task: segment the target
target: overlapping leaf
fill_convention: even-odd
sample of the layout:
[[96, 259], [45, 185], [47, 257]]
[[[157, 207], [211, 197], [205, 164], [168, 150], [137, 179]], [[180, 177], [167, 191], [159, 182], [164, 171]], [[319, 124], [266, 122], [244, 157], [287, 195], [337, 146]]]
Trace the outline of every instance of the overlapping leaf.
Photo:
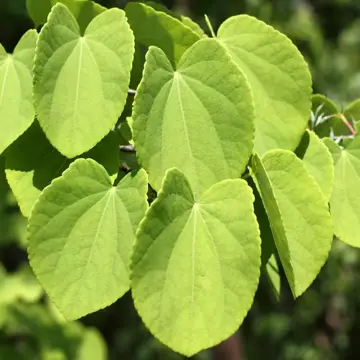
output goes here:
[[215, 39], [202, 39], [195, 43], [182, 57], [176, 70], [174, 70], [164, 52], [152, 46], [147, 55], [143, 79], [138, 89], [133, 110], [133, 136], [139, 161], [149, 174], [150, 183], [155, 190], [159, 190], [166, 170], [172, 167], [177, 167], [186, 175], [194, 191], [200, 193], [219, 181], [229, 178], [238, 178], [244, 170], [253, 147], [254, 121], [252, 98], [250, 88], [240, 69], [233, 63], [223, 47]]
[[0, 44], [0, 154], [25, 131], [30, 126], [34, 119], [35, 114], [32, 102], [32, 74], [33, 60], [35, 52], [35, 47], [38, 36], [36, 30], [29, 30], [20, 40], [12, 55], [6, 53], [5, 49]]
[[145, 171], [141, 169], [137, 174], [130, 173], [116, 186], [112, 186], [111, 179], [101, 165], [90, 159], [78, 159], [65, 171], [61, 177], [55, 180], [42, 192], [31, 213], [28, 230], [30, 263], [37, 277], [58, 308], [67, 319], [75, 319], [100, 309], [113, 303], [129, 289], [128, 266], [136, 229], [146, 210], [147, 177]]
[[258, 282], [260, 266], [260, 245], [259, 230], [253, 211], [253, 194], [243, 179], [225, 180], [216, 184], [197, 199], [189, 183], [178, 169], [168, 171], [158, 197], [151, 206], [139, 228], [132, 258], [131, 286], [135, 305], [141, 317], [152, 333], [168, 346], [176, 351], [188, 356], [218, 343], [233, 334], [241, 323], [252, 303]]
[[71, 158], [87, 151], [96, 145], [110, 130], [115, 124], [125, 105], [130, 77], [130, 73], [134, 50], [134, 38], [127, 22], [123, 11], [115, 8], [104, 12], [94, 18], [86, 29], [84, 36], [80, 36], [80, 28], [70, 11], [65, 5], [58, 3], [52, 9], [48, 21], [41, 31], [37, 47], [34, 72], [34, 89], [35, 105], [39, 122], [50, 142], [65, 156]]
[[[331, 153], [334, 161], [335, 171], [334, 183], [330, 201], [330, 207], [334, 225], [334, 234], [343, 241], [353, 246], [360, 247], [360, 195], [358, 190], [360, 179], [360, 136], [357, 134], [353, 141], [344, 150], [331, 139], [325, 139], [324, 141]], [[359, 131], [359, 125], [356, 130]]]
[[148, 47], [151, 46], [156, 46], [162, 49], [169, 59], [172, 65], [176, 65], [185, 51], [193, 44], [200, 39], [200, 35], [184, 24], [179, 20], [169, 15], [162, 11], [156, 11], [153, 7], [140, 3], [130, 2], [127, 5], [125, 10], [132, 30], [134, 31], [136, 41]]
[[37, 27], [38, 26], [46, 23], [48, 15], [50, 12], [52, 7], [57, 3], [62, 3], [66, 5], [72, 13], [77, 20], [79, 24], [82, 31], [84, 31], [92, 19], [107, 9], [93, 1], [85, 0], [26, 0], [26, 4], [28, 12]]
[[278, 148], [294, 150], [299, 142], [310, 117], [311, 105], [310, 99], [311, 93], [311, 77], [305, 61], [300, 53], [288, 38], [271, 27], [253, 17], [245, 15], [239, 15], [227, 19], [220, 27], [218, 31], [218, 40], [225, 47], [236, 63], [245, 74], [251, 86], [254, 98], [255, 110], [255, 125], [256, 129], [255, 144], [255, 151], [261, 155], [269, 150]]
[[314, 178], [307, 172], [301, 160], [296, 157], [292, 152], [284, 150], [273, 150], [264, 155], [262, 159], [254, 155], [252, 161], [252, 175], [260, 193], [267, 213], [278, 253], [293, 294], [296, 297], [302, 294], [314, 280], [327, 258], [331, 246], [333, 235], [332, 223], [326, 200]]
[[[50, 184], [53, 179], [59, 176], [69, 165], [71, 161], [59, 153], [49, 142], [42, 131], [38, 123], [34, 122], [32, 126], [8, 149], [6, 156], [6, 177], [23, 215], [28, 217], [35, 202], [43, 189]], [[92, 158], [104, 166], [107, 172], [112, 176], [116, 177], [119, 167], [118, 142], [115, 133], [110, 133], [91, 150], [87, 153], [83, 154], [82, 157], [87, 158]]]
[[303, 161], [303, 163], [307, 171], [314, 177], [321, 189], [327, 201], [329, 201], [332, 189], [334, 177], [334, 169], [332, 157], [327, 147], [317, 136], [314, 132], [307, 130], [301, 142], [298, 147], [296, 152]]

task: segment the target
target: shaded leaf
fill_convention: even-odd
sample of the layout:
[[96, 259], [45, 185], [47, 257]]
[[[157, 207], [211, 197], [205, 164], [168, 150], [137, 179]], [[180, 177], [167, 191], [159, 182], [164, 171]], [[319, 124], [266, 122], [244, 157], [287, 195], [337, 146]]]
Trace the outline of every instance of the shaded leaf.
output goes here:
[[193, 44], [200, 39], [200, 36], [179, 20], [169, 15], [162, 11], [156, 11], [153, 7], [140, 3], [132, 2], [127, 4], [125, 9], [128, 20], [137, 42], [148, 47], [151, 46], [156, 46], [162, 49], [169, 59], [172, 65], [176, 65], [179, 61], [183, 53]]
[[[6, 156], [6, 177], [23, 215], [28, 217], [35, 202], [43, 189], [50, 184], [52, 180], [60, 176], [72, 161], [60, 154], [49, 142], [42, 131], [38, 123], [34, 122], [32, 126], [8, 149]], [[90, 151], [80, 156], [84, 158], [92, 158], [101, 164], [112, 177], [116, 176], [119, 169], [119, 164], [118, 143], [116, 135], [111, 132]]]

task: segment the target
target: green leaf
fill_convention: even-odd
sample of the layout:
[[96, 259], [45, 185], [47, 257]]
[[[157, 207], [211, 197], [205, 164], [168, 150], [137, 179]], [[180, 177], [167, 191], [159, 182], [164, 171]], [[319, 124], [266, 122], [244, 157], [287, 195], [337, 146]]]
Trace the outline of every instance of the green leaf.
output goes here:
[[275, 245], [269, 221], [260, 195], [258, 191], [254, 182], [250, 176], [247, 179], [248, 184], [251, 188], [254, 194], [255, 199], [254, 203], [254, 207], [255, 213], [260, 230], [261, 240], [261, 262], [263, 268], [267, 263], [270, 257], [273, 253], [275, 249]]
[[0, 44], [0, 141], [0, 154], [24, 132], [30, 126], [34, 119], [35, 114], [32, 102], [32, 68], [36, 42], [38, 36], [36, 30], [28, 30], [20, 40], [14, 51], [13, 55], [7, 54], [4, 48]]
[[277, 301], [279, 301], [280, 297], [281, 284], [281, 280], [280, 276], [278, 263], [274, 254], [272, 254], [268, 261], [266, 265], [266, 275], [268, 280], [270, 284], [274, 295]]
[[312, 108], [313, 116], [315, 116], [317, 124], [313, 129], [318, 136], [322, 138], [328, 136], [332, 133], [337, 136], [348, 134], [350, 134], [349, 130], [339, 116], [341, 111], [335, 103], [325, 96], [320, 94], [316, 94], [312, 96]]
[[360, 180], [360, 137], [358, 133], [346, 149], [341, 149], [335, 142], [330, 139], [324, 139], [324, 143], [328, 146], [333, 158], [335, 170], [334, 183], [330, 201], [330, 205], [331, 213], [334, 225], [334, 232], [337, 237], [348, 244], [360, 248], [360, 195], [358, 191]]
[[40, 34], [36, 53], [34, 73], [34, 90], [35, 106], [39, 122], [49, 140], [65, 157], [72, 158], [89, 150], [93, 147], [114, 127], [125, 105], [130, 77], [130, 73], [134, 50], [134, 38], [122, 10], [114, 8], [106, 11], [94, 18], [85, 31], [85, 35], [81, 37], [79, 26], [67, 7], [59, 3], [54, 6], [49, 16], [49, 20], [43, 28]]
[[52, 5], [52, 0], [26, 0], [26, 7], [28, 12], [36, 27], [45, 23], [48, 15], [51, 10]]
[[199, 25], [190, 18], [186, 16], [180, 15], [170, 10], [165, 6], [159, 3], [151, 1], [146, 1], [144, 4], [151, 7], [155, 10], [159, 12], [163, 12], [179, 20], [185, 25], [189, 27], [191, 29], [201, 37], [205, 37], [207, 36]]
[[106, 8], [92, 1], [84, 0], [27, 0], [26, 4], [28, 12], [37, 27], [38, 26], [46, 23], [49, 14], [53, 5], [57, 3], [61, 3], [67, 6], [77, 20], [80, 26], [81, 31], [83, 32], [94, 17], [95, 17], [107, 9]]
[[42, 288], [36, 280], [28, 267], [22, 267], [16, 272], [11, 274], [7, 274], [2, 272], [1, 276], [0, 285], [0, 306], [2, 307], [5, 305], [11, 305], [19, 300], [26, 302], [32, 303], [38, 301], [43, 294]]
[[253, 211], [253, 194], [244, 180], [238, 179], [219, 182], [197, 199], [184, 175], [178, 169], [171, 169], [167, 173], [161, 190], [147, 213], [138, 230], [131, 264], [131, 287], [135, 306], [145, 324], [158, 339], [177, 352], [190, 356], [205, 348], [211, 347], [232, 335], [242, 322], [251, 305], [258, 284], [260, 264], [260, 245], [259, 230]]
[[137, 42], [148, 47], [153, 45], [162, 49], [169, 59], [172, 65], [176, 65], [185, 51], [193, 44], [200, 39], [199, 35], [179, 20], [169, 15], [162, 11], [157, 11], [150, 6], [140, 3], [133, 2], [127, 4], [125, 9], [128, 20]]
[[334, 168], [331, 154], [326, 146], [313, 131], [307, 130], [302, 139], [296, 151], [299, 158], [301, 158], [306, 169], [314, 178], [316, 180], [322, 191], [326, 200], [329, 201], [331, 195], [334, 177]]
[[77, 355], [77, 360], [90, 360], [88, 359], [104, 360], [108, 359], [107, 354], [107, 349], [106, 344], [100, 333], [94, 328], [92, 329], [87, 329], [84, 333], [83, 341]]
[[155, 190], [159, 190], [166, 170], [172, 167], [177, 167], [186, 175], [195, 193], [200, 193], [219, 181], [229, 178], [238, 178], [244, 170], [252, 151], [254, 130], [252, 97], [248, 84], [241, 71], [231, 60], [221, 45], [215, 39], [202, 39], [197, 42], [183, 55], [176, 70], [173, 69], [165, 54], [159, 48], [151, 47], [147, 55], [143, 79], [136, 93], [133, 111], [133, 136], [139, 162], [149, 173], [150, 184]]
[[308, 173], [302, 162], [294, 153], [284, 150], [273, 150], [265, 154], [261, 160], [256, 154], [252, 159], [252, 175], [260, 193], [267, 213], [278, 253], [294, 297], [300, 296], [309, 286], [313, 281], [326, 261], [332, 243], [333, 231], [331, 219], [326, 200], [314, 178]]
[[110, 305], [124, 294], [129, 289], [128, 264], [137, 227], [147, 208], [146, 194], [147, 190], [147, 177], [145, 171], [141, 170], [135, 174], [128, 174], [116, 187], [112, 186], [111, 179], [101, 165], [90, 159], [78, 159], [65, 171], [61, 177], [55, 180], [42, 192], [31, 213], [28, 229], [30, 263], [37, 277], [57, 307], [68, 320], [75, 319]]
[[336, 114], [340, 112], [340, 110], [338, 107], [332, 100], [321, 94], [313, 94], [311, 98], [312, 102], [312, 109], [314, 113], [317, 111], [322, 113], [325, 115], [332, 115]]
[[345, 116], [347, 120], [353, 123], [360, 121], [360, 99], [357, 99], [345, 108], [344, 112], [344, 116]]
[[182, 23], [190, 28], [201, 37], [207, 37], [207, 36], [203, 30], [200, 26], [200, 25], [193, 21], [190, 17], [184, 16], [180, 16], [180, 19]]
[[261, 155], [269, 150], [278, 148], [294, 150], [300, 141], [310, 116], [311, 104], [310, 100], [311, 92], [311, 77], [306, 63], [301, 54], [288, 38], [268, 25], [248, 15], [239, 15], [227, 19], [220, 27], [218, 31], [218, 40], [225, 47], [236, 63], [244, 72], [251, 86], [254, 98], [255, 110], [255, 151]]
[[[17, 200], [19, 206], [23, 215], [28, 217], [35, 202], [43, 189], [50, 184], [53, 179], [59, 176], [69, 165], [71, 161], [59, 153], [49, 142], [42, 131], [38, 123], [34, 122], [32, 126], [8, 149], [6, 156], [6, 176], [9, 184]], [[111, 132], [91, 150], [80, 157], [91, 158], [103, 165], [109, 174], [115, 179], [119, 169], [119, 160], [117, 135]]]

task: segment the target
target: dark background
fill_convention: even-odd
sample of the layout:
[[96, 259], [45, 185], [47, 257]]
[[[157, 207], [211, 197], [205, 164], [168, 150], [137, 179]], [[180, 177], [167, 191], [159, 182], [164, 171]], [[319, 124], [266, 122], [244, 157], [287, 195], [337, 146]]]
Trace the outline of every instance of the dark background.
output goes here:
[[[7, 186], [3, 173], [3, 160], [0, 156], [0, 360], [25, 359], [58, 360], [63, 359], [98, 360], [92, 347], [106, 345], [109, 359], [154, 360], [166, 360], [183, 358], [164, 347], [152, 337], [144, 327], [133, 308], [131, 298], [127, 295], [111, 306], [70, 325], [62, 322], [34, 282], [27, 264], [25, 230], [26, 221], [20, 215], [14, 199]], [[360, 267], [359, 251], [335, 240], [329, 259], [317, 279], [304, 295], [295, 302], [285, 282], [282, 283], [280, 301], [276, 300], [267, 282], [262, 279], [252, 308], [237, 336], [243, 351], [241, 359], [258, 360], [268, 359], [275, 360], [356, 360], [360, 359]], [[323, 93], [342, 106], [360, 97], [360, 0], [180, 0], [163, 0], [163, 4], [169, 8], [191, 17], [206, 29], [203, 14], [207, 14], [216, 30], [223, 20], [235, 14], [246, 13], [258, 17], [288, 35], [298, 47], [308, 62], [313, 76], [314, 92]], [[26, 11], [25, 0], [0, 0], [0, 42], [10, 53], [22, 34], [34, 26]], [[93, 327], [98, 329], [95, 340], [84, 346], [84, 334]], [[103, 0], [97, 2], [109, 7], [115, 6], [124, 7], [126, 0]], [[212, 359], [215, 351], [206, 351], [193, 358], [200, 360]], [[216, 358], [225, 360], [225, 355], [220, 355]], [[79, 350], [82, 346], [88, 351]]]

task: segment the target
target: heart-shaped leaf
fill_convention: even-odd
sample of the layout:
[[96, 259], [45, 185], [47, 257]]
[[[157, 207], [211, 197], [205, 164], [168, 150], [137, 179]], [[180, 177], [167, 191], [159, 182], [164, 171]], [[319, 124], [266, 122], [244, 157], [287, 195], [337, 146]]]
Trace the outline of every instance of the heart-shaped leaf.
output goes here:
[[231, 60], [224, 48], [215, 39], [201, 39], [184, 53], [175, 71], [162, 50], [152, 46], [147, 54], [143, 78], [136, 94], [132, 117], [133, 121], [133, 137], [139, 161], [149, 174], [150, 183], [155, 190], [159, 190], [166, 170], [172, 167], [177, 167], [186, 175], [195, 193], [200, 193], [221, 180], [231, 178], [238, 178], [244, 170], [252, 151], [254, 131], [254, 117], [251, 91], [241, 71]]
[[147, 177], [145, 171], [141, 169], [137, 174], [130, 173], [116, 186], [112, 186], [111, 179], [103, 167], [91, 159], [78, 159], [70, 165], [60, 178], [54, 180], [40, 195], [31, 213], [28, 229], [29, 248], [28, 248], [30, 263], [37, 277], [54, 303], [68, 320], [75, 319], [110, 305], [124, 294], [129, 289], [128, 266], [137, 227], [147, 208], [146, 194], [147, 190]]
[[260, 241], [258, 225], [253, 212], [254, 195], [243, 179], [225, 180], [214, 185], [200, 197], [196, 197], [184, 175], [177, 169], [168, 170], [161, 190], [146, 215], [139, 228], [132, 258], [131, 286], [135, 305], [144, 322], [153, 334], [169, 347], [189, 357], [205, 348], [211, 347], [233, 334], [242, 322], [253, 301], [258, 282], [260, 270]]
[[80, 28], [70, 11], [65, 5], [58, 3], [51, 11], [48, 21], [40, 32], [36, 53], [34, 72], [34, 93], [36, 110], [39, 122], [49, 140], [65, 157], [72, 158], [89, 150], [97, 144], [111, 129], [116, 123], [124, 107], [127, 95], [134, 50], [134, 38], [122, 10], [114, 8], [106, 11], [94, 18], [86, 29], [84, 36], [80, 36]]

